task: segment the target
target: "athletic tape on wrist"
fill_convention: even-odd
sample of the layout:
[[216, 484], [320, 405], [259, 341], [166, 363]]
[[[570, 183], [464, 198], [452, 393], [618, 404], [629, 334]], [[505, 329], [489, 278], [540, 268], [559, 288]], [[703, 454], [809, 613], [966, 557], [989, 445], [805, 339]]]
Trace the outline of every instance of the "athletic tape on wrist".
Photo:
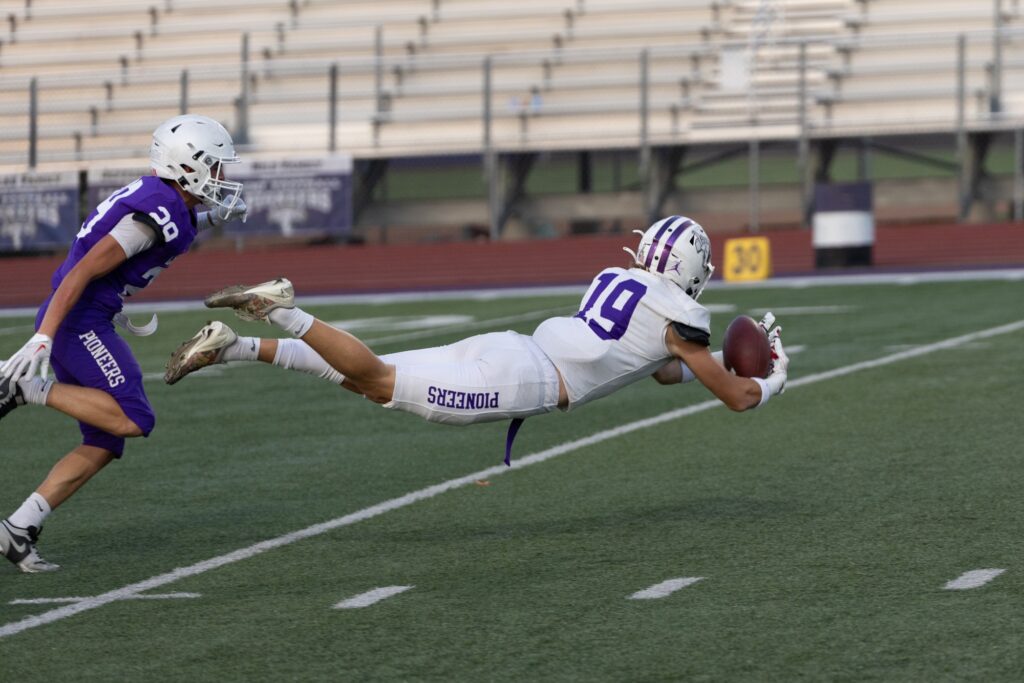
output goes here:
[[755, 408], [759, 408], [768, 402], [772, 394], [772, 392], [767, 381], [763, 379], [754, 377], [756, 378], [752, 378], [759, 386], [762, 393], [761, 399]]
[[686, 363], [680, 360], [681, 374], [681, 378], [680, 383], [684, 384], [692, 381], [696, 379], [696, 375], [692, 371], [686, 364]]

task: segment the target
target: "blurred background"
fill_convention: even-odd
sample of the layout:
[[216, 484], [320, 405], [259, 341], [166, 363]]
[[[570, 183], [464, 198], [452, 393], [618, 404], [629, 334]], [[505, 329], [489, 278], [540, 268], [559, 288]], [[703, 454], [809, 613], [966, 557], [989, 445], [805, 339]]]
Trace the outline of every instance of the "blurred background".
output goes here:
[[621, 247], [636, 242], [630, 232], [666, 215], [685, 214], [701, 222], [712, 236], [719, 279], [751, 280], [790, 274], [1021, 266], [1024, 260], [1024, 14], [1018, 0], [429, 0], [330, 1], [326, 0], [3, 0], [0, 48], [0, 307], [37, 304], [83, 217], [112, 191], [147, 172], [150, 135], [162, 120], [180, 113], [202, 113], [222, 121], [236, 139], [251, 219], [204, 238], [145, 298], [188, 298], [231, 282], [288, 274], [304, 292], [357, 292], [585, 283], [597, 268], [622, 263]]

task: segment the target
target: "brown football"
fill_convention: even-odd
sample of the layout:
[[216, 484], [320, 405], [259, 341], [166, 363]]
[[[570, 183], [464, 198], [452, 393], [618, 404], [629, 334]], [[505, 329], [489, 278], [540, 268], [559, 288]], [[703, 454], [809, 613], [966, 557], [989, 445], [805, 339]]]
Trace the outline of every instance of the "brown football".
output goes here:
[[771, 364], [771, 350], [767, 335], [758, 323], [748, 316], [742, 315], [735, 318], [726, 329], [723, 341], [723, 360], [725, 367], [744, 377], [767, 377]]

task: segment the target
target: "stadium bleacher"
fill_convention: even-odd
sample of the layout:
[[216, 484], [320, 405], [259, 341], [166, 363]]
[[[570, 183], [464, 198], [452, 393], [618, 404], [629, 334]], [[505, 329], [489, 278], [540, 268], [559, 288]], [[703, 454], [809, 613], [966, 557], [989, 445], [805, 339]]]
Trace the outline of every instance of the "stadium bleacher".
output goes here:
[[[1018, 2], [1004, 0], [995, 41], [993, 9], [987, 2], [937, 6], [925, 0], [528, 0], [512, 4], [490, 0], [385, 0], [372, 5], [309, 0], [102, 2], [87, 6], [62, 0], [25, 0], [10, 4], [0, 50], [0, 169], [19, 172], [28, 165], [29, 92], [34, 83], [38, 99], [35, 157], [39, 169], [73, 169], [93, 160], [116, 165], [143, 159], [154, 122], [188, 109], [215, 116], [244, 138], [242, 148], [251, 159], [291, 152], [321, 154], [333, 146], [359, 159], [392, 158], [494, 152], [609, 150], [786, 140], [1013, 129], [1024, 106], [1024, 33]], [[332, 73], [336, 78], [336, 108], [329, 106]]]
[[[0, 58], [4, 82], [0, 103], [0, 162], [16, 165], [22, 159], [29, 80], [36, 77], [39, 91], [39, 158], [41, 162], [114, 157], [143, 140], [154, 119], [177, 112], [184, 103], [234, 122], [242, 84], [242, 36], [247, 35], [248, 52], [246, 100], [254, 149], [272, 151], [284, 140], [303, 139], [313, 150], [326, 145], [328, 70], [335, 63], [339, 73], [339, 145], [358, 154], [396, 154], [479, 149], [482, 141], [483, 62], [490, 55], [492, 136], [496, 146], [568, 147], [587, 137], [615, 146], [635, 145], [641, 112], [638, 88], [642, 50], [648, 55], [648, 133], [653, 139], [680, 138], [701, 127], [728, 135], [728, 126], [797, 118], [800, 74], [796, 39], [806, 43], [805, 83], [813, 89], [841, 81], [845, 88], [857, 77], [850, 67], [851, 42], [860, 54], [866, 35], [912, 13], [875, 15], [876, 5], [849, 0], [790, 0], [770, 2], [687, 0], [520, 2], [513, 7], [489, 0], [377, 3], [373, 12], [346, 3], [261, 1], [253, 3], [166, 2], [149, 6], [106, 2], [92, 7], [37, 1], [12, 14]], [[723, 84], [720, 60], [725, 51], [737, 52], [749, 67], [746, 85]], [[845, 95], [828, 100], [831, 121], [848, 99]]]

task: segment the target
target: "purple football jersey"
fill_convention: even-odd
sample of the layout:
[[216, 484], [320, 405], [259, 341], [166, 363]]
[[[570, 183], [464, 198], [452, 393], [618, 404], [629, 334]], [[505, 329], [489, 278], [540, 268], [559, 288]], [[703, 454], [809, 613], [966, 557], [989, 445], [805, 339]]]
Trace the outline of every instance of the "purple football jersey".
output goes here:
[[[96, 207], [83, 223], [65, 261], [52, 276], [52, 286], [54, 290], [81, 259], [128, 214], [156, 231], [156, 243], [148, 249], [130, 258], [106, 275], [90, 283], [67, 319], [94, 320], [99, 317], [109, 319], [122, 309], [124, 299], [145, 287], [178, 256], [187, 251], [197, 235], [195, 211], [189, 208], [176, 190], [156, 176], [144, 176], [113, 193]], [[49, 301], [38, 316], [40, 321]]]
[[[58, 382], [99, 389], [110, 394], [129, 418], [148, 436], [155, 424], [155, 415], [143, 388], [143, 374], [128, 345], [115, 331], [112, 319], [122, 308], [124, 298], [142, 289], [178, 256], [186, 252], [197, 235], [196, 216], [176, 190], [155, 176], [144, 176], [113, 193], [97, 206], [82, 225], [66, 259], [51, 278], [54, 291], [82, 258], [127, 215], [155, 230], [156, 240], [151, 247], [129, 258], [109, 273], [90, 282], [55, 334], [51, 362]], [[110, 434], [88, 424], [80, 423], [84, 444], [102, 448], [120, 457], [124, 448], [124, 438]], [[36, 329], [44, 318], [52, 293], [37, 313]]]

